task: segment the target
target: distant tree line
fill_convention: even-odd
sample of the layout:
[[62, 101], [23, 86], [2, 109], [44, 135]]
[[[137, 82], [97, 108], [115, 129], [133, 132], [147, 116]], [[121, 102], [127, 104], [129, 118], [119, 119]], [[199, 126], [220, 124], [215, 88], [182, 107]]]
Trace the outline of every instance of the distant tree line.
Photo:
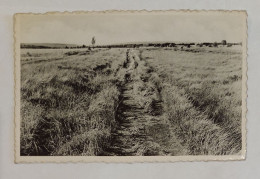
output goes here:
[[57, 47], [43, 46], [39, 45], [35, 45], [21, 44], [21, 48], [25, 48], [42, 49], [63, 49], [61, 48], [69, 49], [88, 48], [89, 50], [93, 48], [131, 48], [150, 47], [173, 47], [180, 46], [190, 48], [190, 47], [195, 45], [200, 47], [204, 46], [211, 47], [217, 47], [220, 45], [225, 45], [228, 47], [232, 46], [233, 45], [242, 45], [242, 43], [227, 43], [227, 41], [226, 40], [222, 40], [221, 42], [213, 42], [194, 43], [169, 43], [171, 42], [163, 43], [142, 43], [134, 44], [136, 43], [127, 44], [123, 44], [105, 45], [94, 45], [95, 43], [95, 38], [93, 38], [92, 41], [92, 46], [83, 45], [77, 46], [71, 46]]
[[195, 45], [202, 47], [202, 46], [213, 47], [217, 47], [221, 45], [224, 46], [226, 45], [228, 47], [235, 45], [242, 45], [242, 42], [238, 43], [227, 43], [227, 41], [225, 40], [220, 41], [222, 42], [213, 42], [215, 43], [208, 42], [198, 43]]
[[45, 46], [37, 45], [32, 45], [22, 44], [21, 43], [20, 48], [24, 48], [37, 49], [47, 49], [56, 48], [54, 47]]

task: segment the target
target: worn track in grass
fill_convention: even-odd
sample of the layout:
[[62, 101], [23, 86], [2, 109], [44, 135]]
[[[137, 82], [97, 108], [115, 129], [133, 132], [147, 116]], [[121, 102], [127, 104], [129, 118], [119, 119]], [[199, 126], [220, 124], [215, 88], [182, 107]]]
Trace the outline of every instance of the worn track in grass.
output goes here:
[[[142, 83], [144, 86], [148, 80], [140, 77], [140, 72], [145, 68], [143, 63], [140, 63], [140, 59], [137, 52], [132, 51], [128, 50], [126, 53], [126, 59], [125, 63], [123, 67], [126, 71], [125, 77], [125, 81], [121, 89], [121, 101], [117, 110], [117, 120], [118, 124], [112, 135], [112, 141], [111, 146], [109, 149], [109, 155], [127, 156], [138, 155], [158, 155], [158, 152], [162, 153], [162, 151], [158, 151], [159, 145], [154, 139], [156, 139], [161, 141], [168, 135], [164, 133], [168, 130], [163, 130], [163, 125], [161, 122], [160, 116], [162, 115], [162, 107], [160, 99], [160, 94], [152, 94], [158, 96], [158, 100], [154, 100], [151, 107], [153, 111], [149, 111], [143, 107], [140, 103], [140, 98], [144, 97], [146, 96], [139, 96], [143, 94], [135, 91], [134, 92], [134, 87], [135, 83]], [[156, 135], [156, 133], [160, 133], [160, 136]], [[146, 78], [149, 78], [149, 74], [148, 74]]]

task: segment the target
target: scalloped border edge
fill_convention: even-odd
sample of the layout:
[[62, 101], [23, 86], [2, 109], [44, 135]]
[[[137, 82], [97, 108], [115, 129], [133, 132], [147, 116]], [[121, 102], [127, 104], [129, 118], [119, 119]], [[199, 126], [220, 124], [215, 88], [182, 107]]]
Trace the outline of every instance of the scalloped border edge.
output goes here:
[[[193, 10], [185, 9], [175, 10], [171, 9], [167, 10], [144, 10], [116, 10], [94, 11], [63, 11], [65, 12], [52, 11], [44, 13], [18, 13], [14, 14], [13, 18], [14, 58], [14, 157], [14, 162], [17, 163], [87, 163], [93, 162], [114, 163], [134, 163], [157, 162], [192, 162], [202, 161], [206, 162], [213, 161], [223, 161], [246, 160], [246, 138], [247, 130], [246, 126], [247, 105], [247, 78], [248, 80], [247, 72], [248, 68], [247, 64], [248, 40], [248, 20], [247, 22], [248, 15], [246, 10]], [[186, 14], [191, 13], [235, 13], [244, 15], [244, 30], [245, 32], [243, 40], [243, 46], [242, 73], [242, 149], [240, 155], [211, 156], [213, 155], [205, 156], [136, 156], [20, 156], [20, 86], [20, 60], [19, 17], [25, 15], [61, 15], [98, 14], [113, 14], [130, 14], [135, 13], [150, 14], [154, 13], [158, 14], [163, 13], [182, 13]]]

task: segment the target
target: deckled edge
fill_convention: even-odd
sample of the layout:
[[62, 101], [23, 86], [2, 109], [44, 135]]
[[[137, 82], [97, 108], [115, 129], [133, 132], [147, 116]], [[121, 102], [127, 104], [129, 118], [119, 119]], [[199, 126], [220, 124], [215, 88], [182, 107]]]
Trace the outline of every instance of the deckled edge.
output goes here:
[[247, 62], [248, 54], [248, 16], [247, 11], [244, 11], [245, 15], [245, 24], [244, 26], [245, 30], [244, 30], [246, 34], [245, 35], [244, 41], [245, 47], [243, 47], [243, 57], [242, 62], [243, 62], [242, 66], [243, 72], [242, 70], [242, 75], [244, 75], [244, 79], [242, 79], [242, 130], [242, 154], [244, 158], [244, 160], [246, 159], [247, 151], [247, 131], [248, 133], [247, 126], [247, 114], [248, 110], [247, 106], [248, 90], [248, 60]]
[[[247, 81], [248, 77], [247, 75], [248, 65], [247, 61], [248, 51], [248, 15], [246, 10], [191, 10], [187, 9], [173, 10], [147, 10], [116, 10], [94, 11], [66, 11], [62, 12], [54, 11], [43, 13], [18, 13], [14, 14], [13, 18], [14, 58], [14, 129], [14, 162], [17, 163], [91, 163], [95, 162], [112, 163], [130, 163], [163, 162], [196, 162], [223, 161], [246, 160], [246, 146], [247, 146], [246, 142], [247, 128], [246, 129], [247, 120], [246, 116], [248, 111], [247, 106]], [[119, 13], [123, 14], [136, 13], [141, 13], [145, 14], [154, 13], [201, 13], [237, 13], [239, 14], [244, 13], [244, 23], [245, 36], [242, 43], [243, 45], [242, 74], [242, 135], [242, 149], [239, 155], [213, 156], [124, 156], [77, 156], [20, 156], [20, 87], [20, 50], [18, 30], [20, 26], [18, 18], [22, 15], [53, 15], [58, 14], [62, 15], [97, 14], [113, 14]]]
[[[17, 106], [17, 101], [20, 101], [18, 97], [16, 96], [18, 95], [17, 90], [18, 87], [17, 86], [18, 81], [20, 81], [17, 77], [18, 74], [17, 73], [18, 64], [16, 63], [21, 59], [19, 58], [17, 50], [18, 50], [17, 45], [19, 43], [17, 35], [17, 27], [18, 23], [17, 22], [18, 14], [14, 14], [13, 19], [13, 43], [14, 59], [13, 63], [14, 67], [13, 76], [14, 74], [14, 89], [13, 94], [14, 92], [14, 162], [17, 163], [18, 163], [19, 159], [18, 151], [20, 150], [20, 141], [17, 140], [20, 133], [20, 121], [17, 120], [20, 120], [16, 118], [18, 117], [17, 111], [20, 111], [20, 107]], [[19, 72], [20, 74], [20, 71]]]

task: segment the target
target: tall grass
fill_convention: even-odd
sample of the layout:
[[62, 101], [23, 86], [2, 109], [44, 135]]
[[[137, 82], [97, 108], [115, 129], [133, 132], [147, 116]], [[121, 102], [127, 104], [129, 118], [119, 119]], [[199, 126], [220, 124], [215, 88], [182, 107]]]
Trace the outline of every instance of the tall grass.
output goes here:
[[[105, 51], [101, 51], [93, 52], [87, 55], [81, 56], [80, 53], [70, 56], [64, 55], [62, 60], [53, 60], [35, 63], [26, 64], [22, 64], [21, 76], [21, 155], [102, 155], [104, 149], [110, 141], [111, 130], [115, 124], [115, 111], [119, 102], [118, 101], [119, 92], [117, 86], [117, 80], [115, 76], [118, 65], [123, 62], [125, 56], [124, 51], [112, 49], [109, 53]], [[37, 56], [41, 56], [40, 52]]]
[[169, 84], [164, 84], [162, 94], [164, 102], [164, 106], [167, 116], [173, 127], [173, 129], [178, 138], [179, 139], [189, 155], [214, 155], [229, 154], [230, 150], [229, 146], [228, 135], [219, 125], [213, 123], [208, 116], [200, 111], [196, 110], [193, 106], [188, 100], [186, 95], [184, 91], [177, 88]]
[[147, 137], [144, 143], [136, 142], [134, 147], [138, 155], [218, 155], [237, 154], [241, 149], [241, 53], [238, 49], [215, 48], [203, 48], [184, 50], [159, 49], [154, 48], [126, 53], [131, 56], [127, 57], [124, 49], [97, 49], [90, 51], [82, 49], [78, 51], [62, 50], [29, 50], [23, 49], [21, 56], [22, 61], [21, 72], [21, 155], [106, 155], [106, 150], [111, 144], [111, 134], [119, 124], [117, 111], [121, 101], [122, 89], [127, 87], [134, 101], [134, 105], [138, 104], [143, 118], [143, 122], [135, 122], [144, 126], [135, 126], [127, 131], [136, 135], [142, 129]]
[[241, 138], [241, 66], [242, 62], [241, 57], [241, 51], [237, 50], [219, 49], [210, 52], [205, 49], [201, 51], [197, 49], [190, 52], [182, 51], [165, 51], [158, 48], [153, 50], [145, 50], [142, 55], [145, 60], [153, 67], [158, 74], [162, 91], [161, 93], [164, 100], [164, 108], [167, 114], [167, 118], [171, 122], [176, 133], [188, 153], [193, 155], [206, 154], [218, 155], [223, 154], [235, 154], [240, 152], [242, 143]]
[[139, 104], [139, 110], [142, 111], [142, 116], [139, 117], [144, 119], [144, 121], [135, 123], [136, 128], [144, 128], [144, 134], [146, 138], [145, 142], [139, 143], [137, 142], [134, 147], [137, 150], [136, 155], [146, 155], [150, 156], [159, 155], [178, 155], [187, 154], [187, 149], [181, 144], [180, 140], [176, 138], [175, 130], [172, 129], [172, 125], [169, 121], [164, 111], [162, 102], [163, 100], [161, 94], [163, 86], [162, 81], [152, 67], [148, 65], [146, 61], [142, 57], [142, 51], [132, 51], [130, 58], [134, 59], [132, 64], [134, 67], [131, 73], [131, 80], [132, 87], [131, 93], [135, 103]]

